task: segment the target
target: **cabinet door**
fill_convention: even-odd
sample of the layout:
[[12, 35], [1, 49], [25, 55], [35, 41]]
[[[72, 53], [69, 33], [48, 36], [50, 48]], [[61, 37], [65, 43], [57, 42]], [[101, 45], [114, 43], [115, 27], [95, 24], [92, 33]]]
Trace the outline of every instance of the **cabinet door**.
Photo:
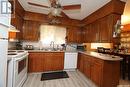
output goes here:
[[67, 30], [67, 42], [74, 43], [81, 43], [81, 32], [82, 32], [80, 28], [78, 27], [68, 27]]
[[81, 71], [83, 74], [83, 69], [84, 65], [83, 67], [84, 63], [84, 59], [83, 54], [79, 53], [78, 56], [78, 65], [77, 66], [80, 72]]
[[85, 75], [89, 78], [91, 77], [91, 62], [88, 56], [87, 55], [84, 59], [84, 65], [83, 70]]
[[23, 40], [36, 41], [38, 41], [40, 36], [40, 29], [39, 29], [40, 27], [40, 23], [33, 21], [26, 21], [24, 22], [23, 33]]
[[100, 87], [101, 86], [102, 74], [102, 66], [97, 63], [92, 63], [91, 68], [91, 77], [92, 81]]
[[91, 42], [98, 42], [99, 40], [99, 23], [100, 22], [96, 21], [92, 23], [91, 28], [91, 35], [92, 33], [91, 38]]
[[111, 24], [110, 20], [112, 20], [108, 17], [106, 17], [102, 18], [99, 22], [100, 22], [99, 31], [100, 29], [100, 41], [103, 42], [110, 42], [110, 37], [112, 36], [110, 36], [112, 32], [111, 33], [112, 27], [109, 26], [109, 24]]
[[29, 53], [29, 55], [28, 59], [29, 57], [28, 62], [28, 72], [43, 72], [44, 70], [44, 54], [40, 53]]
[[59, 70], [63, 70], [64, 66], [64, 53], [45, 53], [44, 67], [44, 71], [52, 71]]
[[52, 66], [52, 70], [63, 70], [64, 66], [64, 53], [53, 53], [53, 58], [52, 63], [53, 61]]
[[22, 35], [23, 23], [24, 22], [23, 18], [22, 18], [18, 15], [16, 14], [14, 18], [11, 18], [11, 25], [15, 26], [16, 28], [17, 29], [21, 32], [17, 32], [15, 38], [10, 38], [13, 39], [17, 39], [21, 40], [22, 39]]

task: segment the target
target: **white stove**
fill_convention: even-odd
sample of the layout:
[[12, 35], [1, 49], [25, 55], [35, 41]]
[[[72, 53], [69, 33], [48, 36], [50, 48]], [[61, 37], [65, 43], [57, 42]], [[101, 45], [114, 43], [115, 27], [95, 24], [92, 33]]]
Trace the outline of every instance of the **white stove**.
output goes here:
[[28, 59], [28, 52], [23, 50], [9, 50], [8, 53], [8, 80], [7, 87], [22, 87], [23, 84], [27, 78], [27, 73]]

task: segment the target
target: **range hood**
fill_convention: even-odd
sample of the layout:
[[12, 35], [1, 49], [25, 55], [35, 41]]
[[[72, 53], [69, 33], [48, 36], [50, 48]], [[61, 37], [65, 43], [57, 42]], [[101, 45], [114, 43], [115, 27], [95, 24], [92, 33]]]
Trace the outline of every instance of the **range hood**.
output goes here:
[[[11, 25], [9, 28], [9, 36], [10, 34], [13, 34], [13, 38], [9, 38], [9, 42], [18, 42], [19, 40], [16, 38], [14, 36], [16, 36], [16, 33], [21, 32], [18, 29], [16, 29], [17, 28]], [[10, 37], [10, 36], [9, 37]]]
[[17, 29], [15, 29], [17, 28], [11, 25], [9, 28], [9, 32], [21, 32]]

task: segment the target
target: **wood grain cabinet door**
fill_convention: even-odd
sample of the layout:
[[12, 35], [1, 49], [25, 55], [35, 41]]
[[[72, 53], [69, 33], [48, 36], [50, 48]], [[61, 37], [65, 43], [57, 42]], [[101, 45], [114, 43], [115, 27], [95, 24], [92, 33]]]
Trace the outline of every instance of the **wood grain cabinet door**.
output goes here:
[[52, 66], [52, 70], [63, 70], [64, 66], [64, 53], [53, 53], [53, 56], [52, 63], [53, 61]]
[[37, 53], [32, 52], [34, 53], [29, 53], [28, 71], [28, 72], [32, 73], [30, 72], [39, 72], [50, 71], [63, 70], [64, 66], [64, 53], [62, 52], [57, 52], [59, 53], [55, 52], [56, 53], [50, 52], [44, 52], [46, 53], [42, 52], [41, 53], [35, 52]]
[[91, 65], [91, 80], [100, 87], [101, 86], [102, 74], [103, 74], [102, 71], [103, 67], [102, 69], [102, 65], [98, 64], [100, 63], [92, 62]]
[[82, 42], [81, 39], [81, 33], [82, 35], [81, 31], [82, 32], [80, 28], [78, 27], [68, 27], [67, 30], [67, 42], [70, 43], [81, 43]]
[[63, 70], [64, 66], [64, 53], [45, 53], [44, 67], [44, 71], [50, 71]]
[[109, 30], [107, 22], [107, 17], [106, 19], [105, 17], [101, 19], [100, 22], [100, 28], [99, 26], [100, 30], [100, 41], [103, 42], [108, 42], [109, 40]]
[[23, 40], [36, 41], [38, 41], [40, 36], [40, 28], [39, 30], [40, 26], [40, 23], [33, 21], [24, 21], [23, 30]]
[[84, 62], [84, 58], [83, 54], [79, 53], [78, 56], [78, 65], [77, 66], [80, 72], [81, 71], [83, 73]]
[[44, 70], [44, 54], [38, 53], [29, 53], [28, 67], [28, 72], [31, 72], [29, 73], [34, 72], [43, 72]]
[[89, 61], [90, 59], [86, 57], [85, 59], [84, 57], [84, 66], [83, 70], [85, 75], [89, 78], [91, 78], [91, 61]]

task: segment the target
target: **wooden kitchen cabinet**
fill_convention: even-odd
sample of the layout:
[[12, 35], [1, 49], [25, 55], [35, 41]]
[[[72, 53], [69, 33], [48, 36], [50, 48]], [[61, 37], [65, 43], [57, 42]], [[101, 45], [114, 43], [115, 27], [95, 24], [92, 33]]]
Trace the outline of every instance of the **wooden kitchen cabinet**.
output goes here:
[[[17, 35], [14, 36], [13, 34], [13, 37], [8, 37], [11, 39], [17, 39], [21, 40], [22, 39], [22, 35], [23, 23], [24, 22], [23, 18], [16, 14], [14, 18], [11, 18], [11, 26], [12, 24], [15, 28], [16, 26], [16, 30], [17, 28], [20, 32], [15, 33], [17, 32], [14, 33]], [[10, 32], [10, 34], [11, 34], [11, 33]]]
[[83, 30], [83, 35], [84, 41], [82, 41], [87, 43], [90, 42], [90, 43], [93, 42], [98, 42], [99, 40], [99, 26], [98, 21], [95, 21], [95, 22], [86, 26], [85, 27]]
[[83, 41], [83, 42], [87, 43], [98, 42], [108, 43], [113, 42], [113, 38], [114, 26], [116, 24], [117, 20], [121, 19], [120, 18], [120, 15], [116, 14], [111, 14], [107, 16], [106, 16], [95, 21], [85, 26], [84, 26], [82, 38], [84, 38]]
[[[99, 87], [117, 87], [118, 83], [119, 85], [120, 73], [120, 61], [107, 61], [100, 59], [96, 58], [92, 56], [86, 55], [88, 54], [79, 53], [78, 60], [78, 70], [82, 72], [86, 77], [90, 79]], [[117, 74], [112, 74], [115, 73]]]
[[[102, 75], [101, 77], [102, 73], [102, 62], [100, 60], [96, 61], [97, 60], [92, 60], [92, 57], [88, 56], [84, 54], [79, 53], [79, 58], [78, 63], [79, 61], [78, 66], [79, 72], [80, 70], [83, 74], [84, 73], [85, 76], [89, 78], [96, 84], [100, 87], [101, 83]], [[101, 62], [98, 62], [99, 61]]]
[[84, 65], [83, 70], [84, 74], [89, 78], [91, 78], [91, 65], [90, 61], [91, 63], [89, 56], [88, 58], [85, 54], [84, 57], [85, 55], [83, 65]]
[[38, 41], [40, 37], [40, 23], [35, 21], [24, 21], [23, 30], [23, 40], [32, 41]]
[[44, 68], [44, 71], [50, 71], [63, 70], [64, 66], [64, 53], [43, 53], [45, 54], [45, 58], [46, 58], [44, 61], [44, 66], [45, 64]]
[[100, 42], [110, 42], [111, 40], [111, 36], [110, 36], [112, 32], [111, 33], [112, 28], [108, 25], [112, 23], [108, 20], [110, 20], [111, 20], [111, 18], [109, 19], [109, 16], [108, 16], [103, 18], [99, 21], [100, 25], [99, 27], [100, 33]]
[[80, 27], [73, 27], [69, 26], [71, 27], [67, 27], [67, 42], [70, 43], [81, 43], [81, 35], [82, 33]]
[[[101, 83], [103, 72], [102, 73], [103, 68], [103, 64], [104, 62], [103, 61], [99, 59], [94, 59], [94, 57], [91, 61], [91, 80], [95, 83], [100, 87], [101, 87]], [[91, 58], [92, 58], [92, 57], [91, 56]]]
[[52, 71], [63, 70], [64, 66], [64, 52], [29, 52], [29, 61], [28, 59], [29, 63], [28, 68], [28, 72], [31, 72], [29, 73], [34, 72], [39, 72]]
[[[11, 12], [15, 11], [15, 14], [11, 15], [11, 25], [15, 26], [17, 30], [18, 29], [20, 32], [14, 33], [17, 35], [15, 35], [11, 33], [10, 32], [11, 36], [10, 35], [9, 39], [15, 39], [22, 40], [22, 33], [24, 18], [23, 20], [24, 15], [24, 11], [25, 12], [23, 8], [18, 1], [19, 0], [14, 0], [15, 2], [15, 7], [14, 8], [16, 9]], [[13, 1], [9, 2], [13, 5]], [[12, 5], [12, 7], [13, 7], [13, 6]]]
[[83, 70], [84, 66], [83, 68], [84, 62], [84, 55], [80, 54], [78, 54], [78, 62], [77, 66], [80, 72], [81, 71], [83, 74]]
[[28, 59], [29, 57], [28, 62], [28, 72], [43, 72], [44, 70], [44, 68], [45, 66], [44, 67], [45, 63], [44, 65], [45, 55], [41, 53], [29, 53], [29, 55]]

